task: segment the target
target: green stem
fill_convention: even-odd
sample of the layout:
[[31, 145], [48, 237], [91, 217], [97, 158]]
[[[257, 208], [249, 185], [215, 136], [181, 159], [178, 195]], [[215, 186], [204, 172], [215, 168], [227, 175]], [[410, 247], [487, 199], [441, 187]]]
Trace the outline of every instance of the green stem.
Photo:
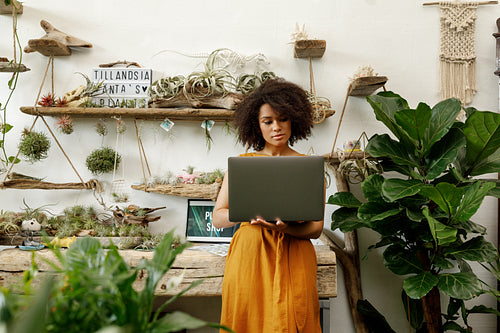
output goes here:
[[[2, 149], [3, 158], [0, 159], [7, 170], [9, 162], [5, 147], [6, 126], [7, 124], [6, 117], [7, 119], [7, 107], [15, 90], [17, 86], [19, 75], [21, 68], [23, 51], [20, 45], [19, 37], [17, 31], [17, 10], [16, 6], [13, 6], [15, 12], [13, 17], [14, 23], [14, 34], [17, 45], [19, 49], [19, 60], [17, 70], [13, 74], [12, 78], [8, 82], [9, 89], [10, 91], [6, 101], [2, 108], [3, 119], [2, 137], [1, 151]], [[16, 163], [13, 160], [12, 163]]]

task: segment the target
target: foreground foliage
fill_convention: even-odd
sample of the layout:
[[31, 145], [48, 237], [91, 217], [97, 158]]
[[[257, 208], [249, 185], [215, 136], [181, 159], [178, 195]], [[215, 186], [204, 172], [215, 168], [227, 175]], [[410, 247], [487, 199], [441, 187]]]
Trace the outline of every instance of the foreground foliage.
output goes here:
[[[165, 308], [188, 290], [200, 284], [202, 280], [194, 282], [187, 288], [165, 302], [155, 312], [153, 308], [154, 292], [160, 280], [171, 267], [177, 255], [187, 247], [186, 243], [174, 248], [172, 244], [174, 239], [173, 232], [169, 232], [156, 248], [152, 260], [142, 259], [138, 267], [132, 268], [124, 261], [115, 247], [105, 252], [98, 241], [90, 237], [79, 239], [64, 253], [58, 248], [52, 249], [61, 264], [50, 263], [56, 273], [57, 278], [47, 280], [40, 290], [34, 291], [30, 284], [36, 274], [37, 268], [34, 259], [32, 268], [24, 273], [24, 295], [17, 295], [4, 289], [0, 296], [0, 321], [6, 331], [15, 333], [22, 332], [96, 332], [104, 328], [114, 327], [116, 332], [176, 332], [185, 329], [194, 329], [206, 326], [219, 327], [219, 325], [199, 320], [186, 313], [177, 311], [169, 313], [164, 313]], [[147, 275], [145, 286], [141, 291], [137, 291], [132, 287], [139, 273], [145, 271]], [[165, 285], [167, 290], [177, 287], [183, 276], [171, 278]]]

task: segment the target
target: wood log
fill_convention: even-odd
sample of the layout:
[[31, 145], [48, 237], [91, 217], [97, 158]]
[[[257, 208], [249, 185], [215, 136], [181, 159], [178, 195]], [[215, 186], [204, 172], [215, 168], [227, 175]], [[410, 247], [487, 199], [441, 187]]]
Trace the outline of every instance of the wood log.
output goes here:
[[9, 62], [7, 58], [0, 58], [0, 72], [25, 72], [31, 70], [24, 65], [25, 64], [20, 64], [10, 61]]
[[[185, 288], [192, 282], [204, 278], [204, 282], [187, 292], [184, 296], [221, 296], [225, 262], [225, 257], [202, 251], [187, 249], [178, 255], [171, 269], [161, 280], [155, 292], [155, 296], [173, 296]], [[0, 250], [0, 284], [4, 287], [13, 287], [22, 280], [23, 272], [31, 266], [31, 251], [24, 251], [17, 249]], [[315, 246], [317, 261], [317, 285], [320, 298], [337, 297], [335, 254], [326, 246]], [[48, 248], [36, 252], [35, 259], [40, 271], [34, 281], [34, 287], [39, 286], [43, 278], [53, 273], [53, 268], [45, 261], [58, 262], [55, 256]], [[129, 250], [118, 251], [130, 267], [137, 267], [143, 258], [149, 260], [153, 257], [153, 252]], [[182, 283], [173, 290], [166, 290], [165, 286], [169, 278], [185, 273]], [[146, 274], [140, 274], [134, 284], [135, 290], [141, 290], [146, 281]]]
[[326, 40], [297, 40], [294, 45], [294, 58], [321, 58], [326, 50]]
[[36, 51], [46, 56], [69, 56], [72, 52], [70, 47], [80, 47], [91, 48], [92, 44], [75, 37], [69, 35], [57, 29], [51, 24], [45, 20], [43, 20], [39, 23], [46, 33], [47, 34], [38, 39], [33, 39], [29, 40], [27, 45], [24, 50], [27, 54]]
[[62, 107], [31, 107], [20, 107], [21, 112], [32, 115], [58, 116], [59, 117], [65, 114], [75, 118], [79, 117], [83, 118], [92, 117], [102, 118], [109, 117], [109, 118], [116, 117], [141, 119], [156, 120], [161, 120], [168, 118], [173, 121], [213, 120], [216, 121], [231, 121], [234, 111], [226, 109], [197, 109], [188, 107], [179, 109], [173, 108], [108, 108]]
[[385, 76], [367, 76], [365, 77], [360, 77], [355, 79], [350, 85], [348, 89], [348, 96], [366, 96], [370, 95], [378, 89], [384, 86], [389, 79]]
[[[324, 229], [320, 238], [324, 243], [329, 245], [332, 251], [334, 251], [342, 267], [346, 291], [354, 326], [357, 333], [368, 333], [369, 331], [361, 314], [358, 313], [357, 308], [358, 301], [363, 299], [363, 294], [362, 290], [358, 239], [356, 230], [350, 232], [344, 233], [344, 242], [339, 241], [333, 232], [328, 229]], [[333, 164], [329, 164], [336, 180], [337, 192], [349, 192], [349, 186], [346, 179], [338, 170], [338, 162]]]
[[46, 190], [67, 189], [75, 189], [79, 190], [84, 189], [96, 189], [100, 192], [102, 192], [102, 188], [97, 179], [93, 179], [85, 183], [54, 183], [42, 181], [31, 179], [13, 179], [0, 182], [0, 189], [12, 188], [21, 189], [42, 189]]
[[0, 14], [12, 14], [15, 8], [17, 12], [17, 14], [22, 14], [23, 12], [23, 6], [20, 2], [16, 0], [12, 0], [11, 3], [12, 4], [6, 5], [5, 4], [4, 0], [0, 1]]

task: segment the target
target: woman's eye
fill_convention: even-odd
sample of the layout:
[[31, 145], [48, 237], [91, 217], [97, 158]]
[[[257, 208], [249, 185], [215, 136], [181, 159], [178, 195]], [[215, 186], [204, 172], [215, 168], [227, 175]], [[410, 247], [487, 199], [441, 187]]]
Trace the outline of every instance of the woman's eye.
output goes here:
[[285, 122], [288, 121], [288, 118], [284, 118], [280, 119], [281, 122]]

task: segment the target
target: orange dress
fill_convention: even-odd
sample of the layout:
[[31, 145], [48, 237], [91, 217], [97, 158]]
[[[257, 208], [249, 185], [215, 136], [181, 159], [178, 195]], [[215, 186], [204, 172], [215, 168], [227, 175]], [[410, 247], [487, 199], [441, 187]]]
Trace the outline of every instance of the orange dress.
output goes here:
[[[257, 225], [252, 225], [248, 222], [243, 222], [233, 237], [226, 260], [225, 271], [223, 282], [221, 324], [233, 329], [237, 333], [262, 333], [301, 332], [312, 333], [321, 332], [320, 323], [320, 312], [316, 281], [317, 262], [314, 247], [310, 240], [297, 238], [281, 232], [267, 229]], [[256, 154], [246, 154], [242, 156], [256, 156]]]

